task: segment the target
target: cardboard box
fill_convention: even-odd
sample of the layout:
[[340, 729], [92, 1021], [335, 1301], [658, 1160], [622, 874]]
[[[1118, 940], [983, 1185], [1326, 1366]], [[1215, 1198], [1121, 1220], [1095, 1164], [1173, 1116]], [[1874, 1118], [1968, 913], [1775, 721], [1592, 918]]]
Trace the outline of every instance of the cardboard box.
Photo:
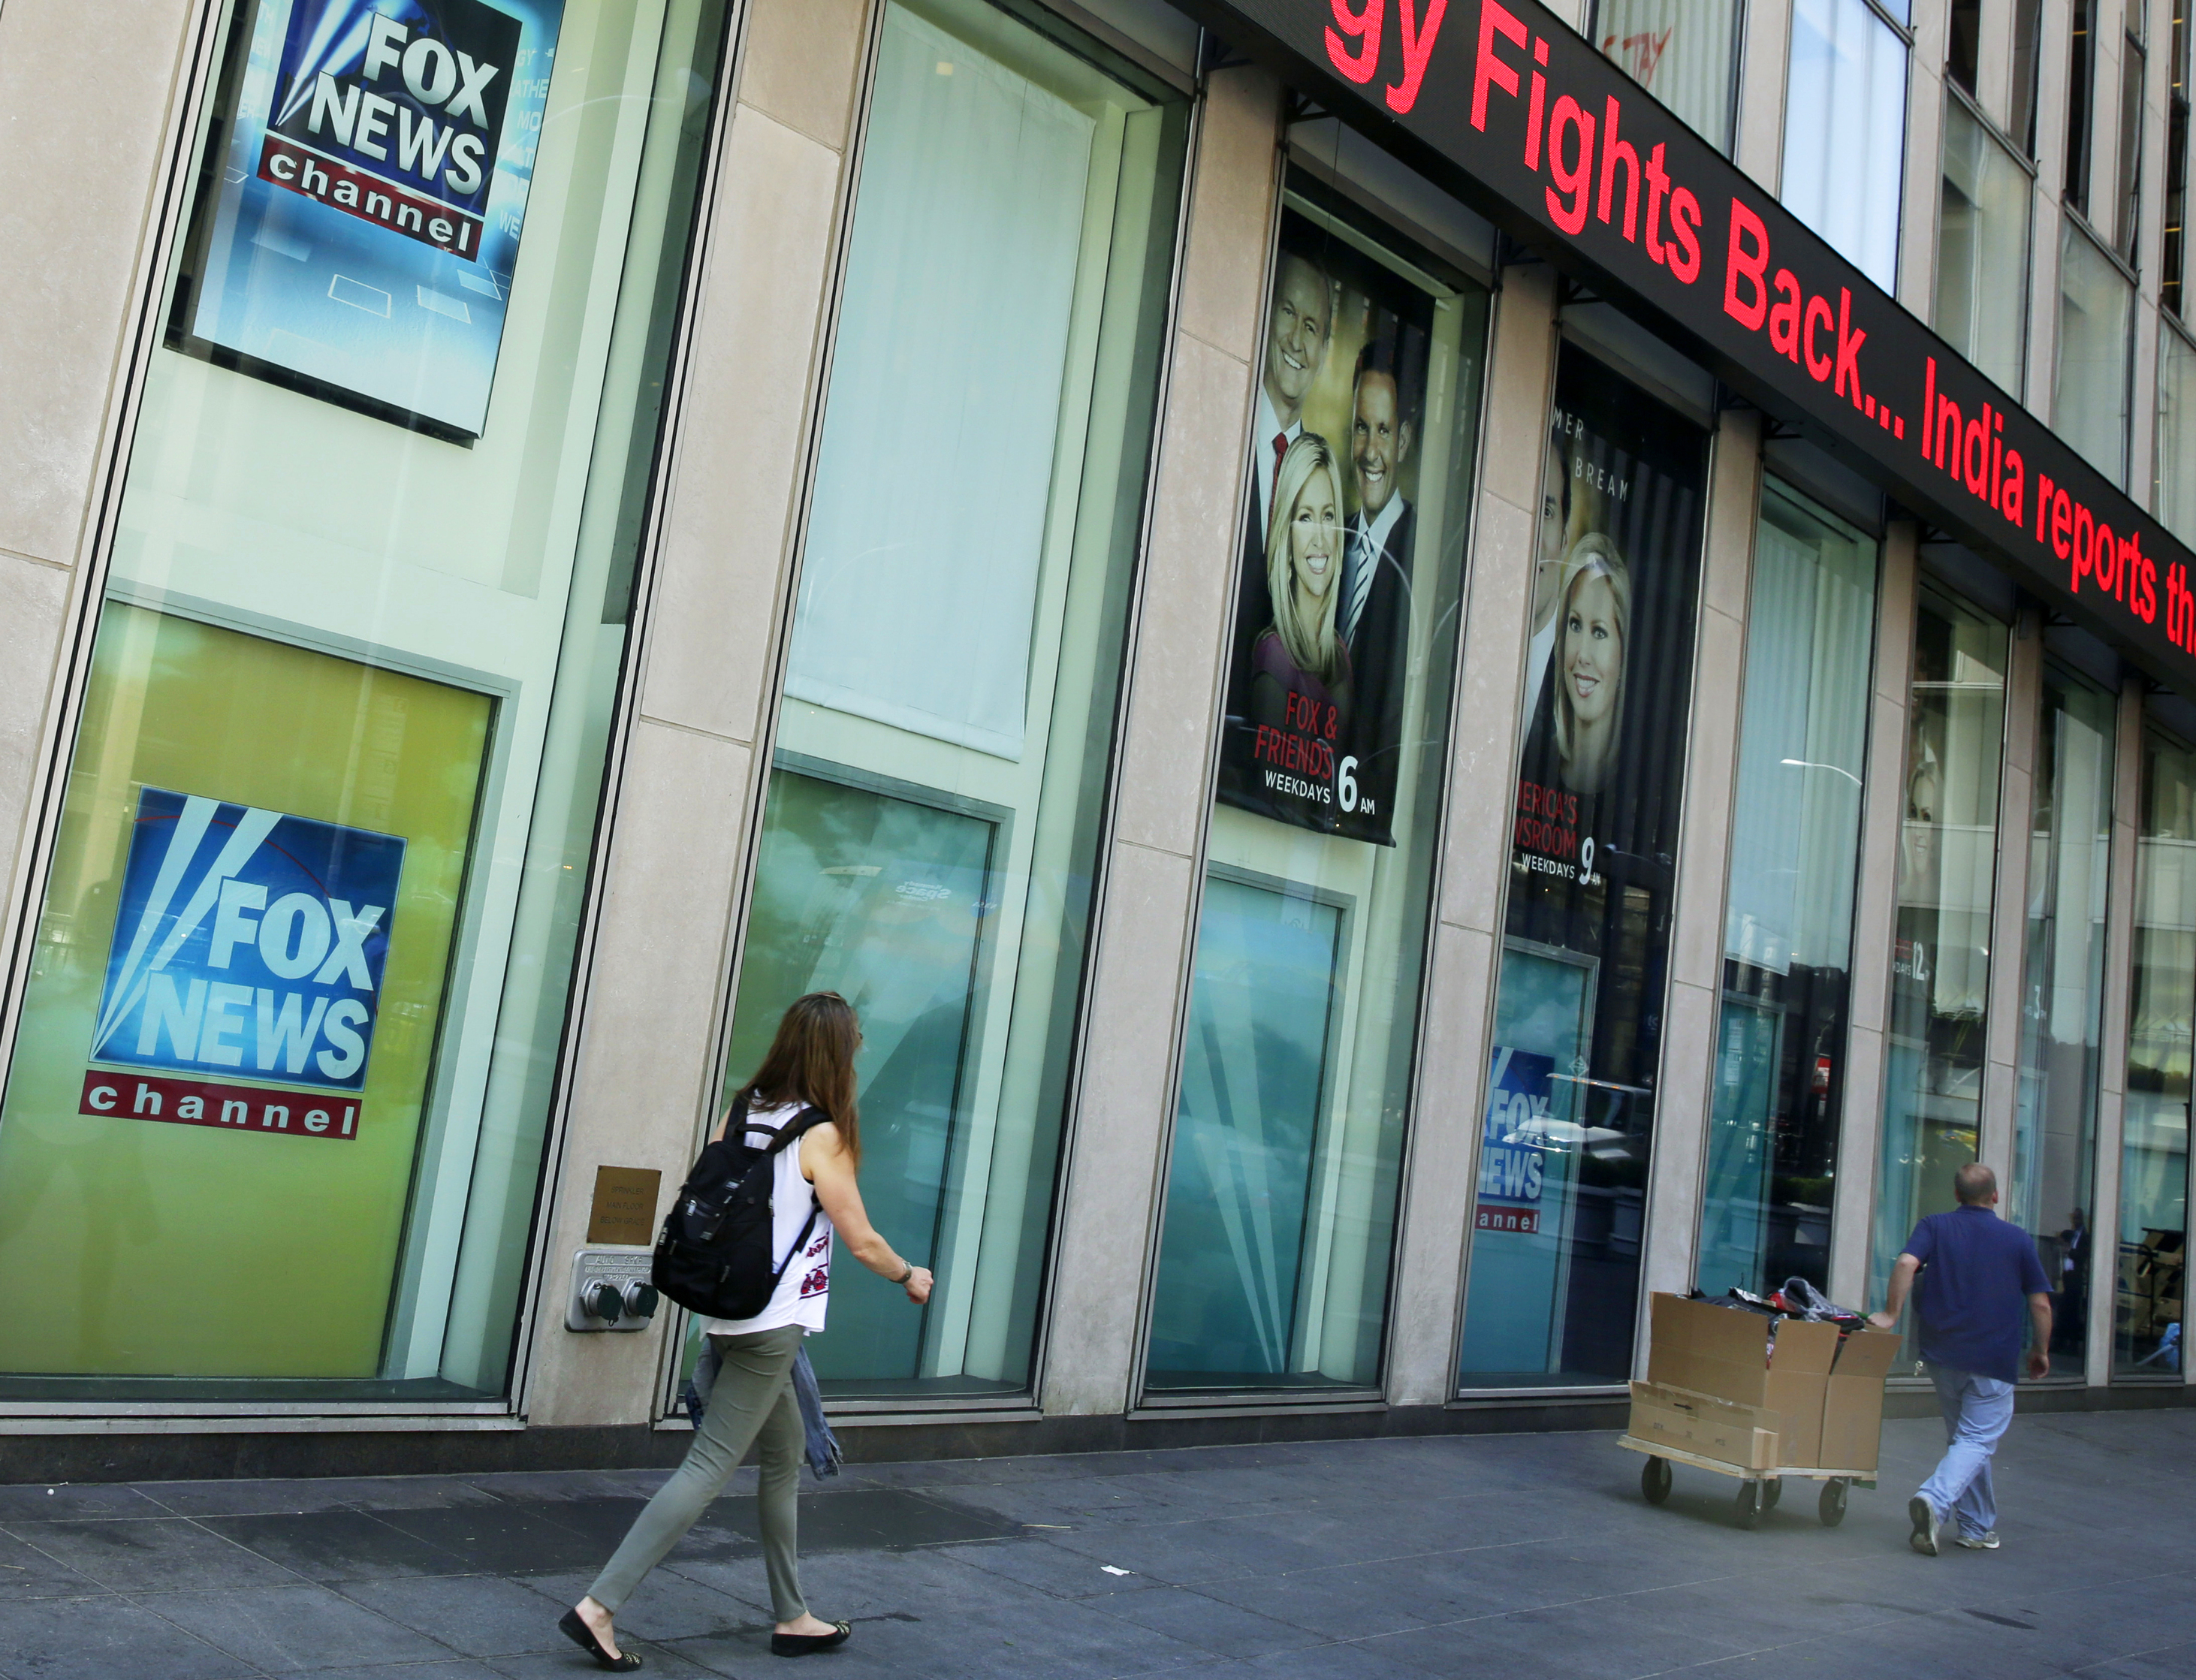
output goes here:
[[1827, 1389], [1840, 1339], [1835, 1325], [1778, 1319], [1660, 1292], [1652, 1297], [1649, 1382], [1777, 1416], [1778, 1463], [1796, 1469], [1818, 1466]]
[[1777, 1415], [1666, 1385], [1635, 1382], [1631, 1384], [1632, 1406], [1627, 1432], [1633, 1438], [1695, 1455], [1755, 1469], [1768, 1469], [1780, 1463]]
[[1844, 1336], [1827, 1385], [1818, 1463], [1822, 1467], [1873, 1472], [1877, 1468], [1886, 1378], [1900, 1350], [1903, 1340], [1898, 1334], [1867, 1328]]

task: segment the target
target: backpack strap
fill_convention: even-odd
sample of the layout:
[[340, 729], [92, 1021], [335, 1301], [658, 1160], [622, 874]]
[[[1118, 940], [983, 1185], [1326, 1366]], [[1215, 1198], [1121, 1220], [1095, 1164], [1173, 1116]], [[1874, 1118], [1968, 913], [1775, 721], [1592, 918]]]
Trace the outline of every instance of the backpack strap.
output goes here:
[[[822, 1109], [811, 1105], [777, 1130], [764, 1156], [775, 1156], [816, 1126], [828, 1121], [829, 1117]], [[795, 1257], [805, 1248], [822, 1209], [812, 1183], [810, 1214], [784, 1256], [771, 1273], [773, 1290]]]
[[766, 1157], [777, 1154], [816, 1126], [829, 1121], [829, 1116], [819, 1107], [810, 1106], [806, 1107], [792, 1119], [771, 1131], [772, 1141], [759, 1153]]

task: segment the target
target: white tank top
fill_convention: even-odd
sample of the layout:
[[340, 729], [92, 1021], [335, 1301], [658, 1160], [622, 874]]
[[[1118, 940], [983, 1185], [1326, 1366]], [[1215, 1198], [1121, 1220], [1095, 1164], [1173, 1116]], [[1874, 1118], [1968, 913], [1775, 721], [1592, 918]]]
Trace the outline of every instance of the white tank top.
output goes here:
[[[825, 1327], [833, 1237], [833, 1225], [817, 1201], [813, 1186], [802, 1175], [800, 1164], [800, 1143], [795, 1140], [778, 1154], [773, 1161], [773, 1263], [785, 1259], [784, 1269], [767, 1306], [754, 1317], [741, 1319], [701, 1318], [702, 1331], [709, 1335], [746, 1335], [797, 1324], [813, 1335]], [[747, 1117], [745, 1141], [752, 1147], [766, 1147], [775, 1129], [798, 1117], [805, 1105], [795, 1104], [751, 1110]], [[812, 1208], [816, 1217], [799, 1254], [787, 1259], [788, 1253], [808, 1221]]]

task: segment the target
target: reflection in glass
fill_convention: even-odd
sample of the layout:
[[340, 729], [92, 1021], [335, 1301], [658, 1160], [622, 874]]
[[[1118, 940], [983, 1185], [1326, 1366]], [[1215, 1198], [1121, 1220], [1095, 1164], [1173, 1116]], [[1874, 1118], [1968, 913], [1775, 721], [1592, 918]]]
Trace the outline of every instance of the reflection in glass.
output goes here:
[[2155, 469], [2156, 507], [2159, 521], [2185, 542], [2196, 541], [2196, 345], [2172, 325], [2164, 325], [2159, 333], [2158, 398]]
[[1953, 1172], [1978, 1155], [1985, 1069], [1990, 950], [2008, 642], [2006, 626], [1926, 585], [1918, 597], [1908, 725], [1905, 817], [1902, 831], [1886, 1084], [1869, 1297], [1881, 1301], [1892, 1263], [1918, 1218], [1954, 1207]]
[[1495, 1050], [1481, 1148], [1479, 1229], [1502, 1233], [1505, 1241], [1474, 1245], [1465, 1311], [1474, 1365], [1492, 1371], [1550, 1372], [1562, 1370], [1569, 1326], [1569, 1265], [1592, 1215], [1617, 1213], [1621, 1202], [1580, 1193], [1583, 1160], [1590, 1149], [1621, 1165], [1626, 1154], [1621, 1133], [1588, 1134], [1582, 1075], [1594, 1013], [1595, 959], [1512, 938], [1506, 945], [1496, 1022]]
[[2117, 707], [2112, 695], [2054, 665], [2044, 670], [2028, 877], [2028, 904], [2013, 1172], [2003, 1215], [2034, 1235], [2046, 1277], [2054, 1285], [2053, 1374], [2078, 1377], [2083, 1373], [2089, 1279], [2092, 1272], [2089, 1202], [2101, 1025]]
[[1765, 485], [1755, 546], [1726, 924], [1724, 977], [1696, 1281], [1712, 1295], [1735, 1286], [1765, 1292], [1799, 1275], [1827, 1291], [1829, 1233], [1842, 1103], [1853, 908], [1865, 754], [1876, 582], [1876, 546], [1772, 483]]
[[1737, 47], [1737, 0], [1600, 0], [1594, 11], [1593, 43], [1714, 147], [1728, 151], [1732, 114]]
[[[1292, 1372], [1291, 1352], [1321, 1342], [1321, 1296], [1307, 1285], [1303, 1233], [1313, 1193], [1319, 1117], [1326, 1110], [1338, 990], [1334, 982], [1347, 920], [1342, 909], [1297, 893], [1216, 875], [1207, 882], [1168, 1194], [1168, 1224], [1154, 1294], [1150, 1364], [1177, 1381], [1199, 1377], [1212, 1387], [1320, 1385], [1318, 1371]], [[1342, 1163], [1332, 1150], [1324, 1163], [1330, 1174]]]
[[2061, 240], [2060, 340], [2054, 395], [2053, 424], [2057, 432], [2117, 486], [2125, 481], [2135, 287], [2126, 274], [2070, 217]]
[[2145, 736], [2121, 1170], [2120, 1232], [2117, 1267], [2113, 1368], [2115, 1377], [2178, 1375], [2186, 1360], [2182, 1350], [2188, 1189], [2192, 1030], [2196, 1030], [2196, 751], [2153, 730]]
[[[225, 294], [327, 377], [298, 390], [164, 346], [151, 356], [118, 515], [113, 561], [0, 1129], [0, 1262], [52, 1278], [53, 1313], [0, 1340], [0, 1393], [87, 1399], [492, 1400], [508, 1383], [633, 597], [727, 10], [719, 0], [604, 0], [563, 13], [553, 64], [529, 75], [543, 119], [506, 124], [497, 170], [530, 180], [516, 273], [494, 273], [283, 193], [246, 240], [217, 226], [224, 172], [206, 162], [188, 251], [226, 245]], [[131, 817], [157, 788], [205, 802], [403, 840], [402, 871], [377, 927], [387, 944], [355, 1139], [194, 1125], [179, 1094], [154, 1118], [101, 1120], [77, 1112], [95, 1001], [114, 942]], [[220, 888], [227, 841], [192, 854], [211, 896], [165, 966], [183, 1007], [163, 1050], [178, 1076], [256, 1088], [309, 1129], [296, 1041], [365, 1003], [366, 985], [302, 972], [306, 952], [361, 896], [265, 891], [280, 875], [278, 829]], [[493, 378], [469, 447], [360, 411], [337, 386], [339, 343], [389, 357], [375, 319], [413, 344], [469, 338], [464, 365]], [[238, 985], [240, 932], [253, 921], [290, 930], [297, 944], [260, 946], [264, 979], [220, 999], [240, 1039], [193, 1029], [188, 997]], [[395, 317], [360, 312], [394, 277], [425, 265], [452, 288], [398, 286]], [[171, 284], [165, 319], [188, 316], [188, 274]], [[96, 1208], [128, 1209], [124, 1235], [86, 1218]], [[338, 263], [349, 292], [298, 277]]]
[[[1292, 178], [1282, 222], [1274, 320], [1259, 373], [1245, 550], [1234, 587], [1237, 626], [1150, 1321], [1146, 1393], [1365, 1388], [1378, 1386], [1459, 638], [1465, 537], [1487, 296], [1301, 178]], [[1313, 678], [1274, 649], [1314, 569], [1331, 552], [1329, 593], [1297, 617], [1332, 644], [1333, 703], [1314, 709]], [[1287, 463], [1316, 454], [1332, 463], [1308, 475]], [[1275, 742], [1299, 769], [1280, 776]], [[1338, 491], [1339, 522], [1318, 517]]]
[[809, 989], [836, 989], [860, 1012], [866, 1042], [856, 1064], [867, 1153], [862, 1190], [877, 1228], [939, 1279], [930, 1304], [911, 1314], [897, 1290], [855, 1267], [839, 1270], [829, 1329], [812, 1353], [826, 1391], [840, 1398], [1012, 1391], [1026, 1387], [1080, 988], [1095, 857], [1149, 446], [1186, 127], [1185, 106], [1089, 43], [1052, 39], [980, 0], [927, 0], [887, 9], [877, 67], [725, 1074], [735, 1082], [753, 1073], [785, 1005]]
[[2025, 361], [2031, 177], [1959, 97], [1950, 97], [1946, 102], [1935, 323], [1938, 332], [1979, 369], [2010, 393], [2022, 390]]

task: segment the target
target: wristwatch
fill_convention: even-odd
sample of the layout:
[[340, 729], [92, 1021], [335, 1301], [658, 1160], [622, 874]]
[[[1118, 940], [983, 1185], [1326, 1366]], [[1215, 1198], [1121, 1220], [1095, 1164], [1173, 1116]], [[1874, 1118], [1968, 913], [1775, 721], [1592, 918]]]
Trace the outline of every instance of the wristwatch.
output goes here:
[[912, 1262], [905, 1262], [906, 1268], [899, 1279], [894, 1279], [896, 1285], [904, 1285], [912, 1276], [915, 1267]]

